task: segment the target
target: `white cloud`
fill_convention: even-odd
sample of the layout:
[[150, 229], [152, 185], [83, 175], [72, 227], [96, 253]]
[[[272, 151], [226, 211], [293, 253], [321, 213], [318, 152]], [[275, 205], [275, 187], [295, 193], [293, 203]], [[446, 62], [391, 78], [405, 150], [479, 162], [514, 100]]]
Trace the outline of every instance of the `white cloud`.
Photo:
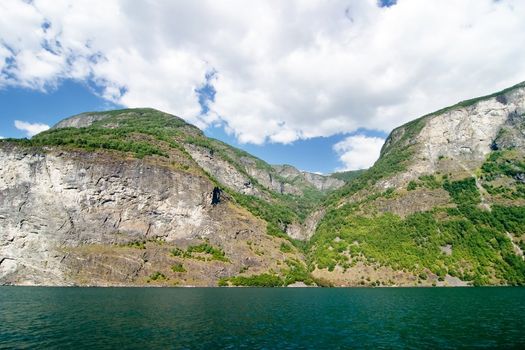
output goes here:
[[350, 136], [332, 146], [339, 156], [340, 160], [345, 166], [337, 170], [341, 171], [364, 169], [368, 168], [373, 165], [375, 161], [379, 158], [381, 148], [385, 140], [378, 137], [371, 137], [360, 134], [356, 135]]
[[28, 137], [31, 137], [41, 132], [48, 130], [50, 126], [45, 124], [39, 123], [31, 123], [23, 121], [15, 120], [14, 123], [15, 127], [20, 130], [25, 132]]
[[[44, 90], [57, 85], [63, 79], [89, 80], [101, 86], [103, 98], [131, 107], [148, 106], [176, 114], [201, 127], [220, 122], [242, 142], [261, 143], [266, 141], [286, 143], [299, 139], [353, 132], [360, 128], [387, 131], [408, 120], [463, 99], [495, 91], [525, 79], [525, 46], [521, 44], [525, 30], [525, 0], [447, 0], [437, 1], [403, 0], [388, 8], [379, 8], [376, 0], [292, 1], [253, 0], [248, 7], [244, 1], [135, 2], [120, 0], [1, 0], [0, 8], [0, 87], [21, 86]], [[201, 116], [196, 90], [206, 82], [206, 73], [218, 72], [210, 82], [216, 90], [215, 102], [209, 103], [210, 113]]]

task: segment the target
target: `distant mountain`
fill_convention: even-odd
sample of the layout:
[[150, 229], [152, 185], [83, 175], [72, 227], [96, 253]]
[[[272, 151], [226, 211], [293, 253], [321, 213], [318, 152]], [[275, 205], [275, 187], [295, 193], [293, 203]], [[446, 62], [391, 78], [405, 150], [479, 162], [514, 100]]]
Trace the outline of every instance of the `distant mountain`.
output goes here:
[[28, 140], [0, 140], [0, 284], [71, 285], [244, 285], [273, 286], [297, 284], [336, 285], [490, 285], [525, 284], [525, 147], [525, 83], [495, 94], [464, 102], [423, 117], [395, 129], [386, 140], [379, 160], [367, 171], [338, 173], [326, 176], [302, 172], [288, 165], [273, 166], [243, 151], [205, 136], [199, 129], [174, 116], [152, 109], [133, 109], [79, 114]]
[[349, 182], [357, 178], [363, 174], [367, 170], [363, 169], [361, 170], [356, 170], [337, 172], [331, 174], [331, 177], [342, 180], [346, 182]]

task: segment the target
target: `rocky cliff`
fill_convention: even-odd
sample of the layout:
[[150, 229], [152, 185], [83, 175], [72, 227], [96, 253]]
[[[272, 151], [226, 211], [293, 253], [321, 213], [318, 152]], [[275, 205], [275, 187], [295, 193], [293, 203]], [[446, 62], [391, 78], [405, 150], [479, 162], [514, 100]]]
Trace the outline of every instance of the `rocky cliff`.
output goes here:
[[303, 172], [287, 165], [273, 166], [243, 151], [206, 137], [199, 129], [174, 116], [151, 109], [137, 109], [87, 113], [68, 118], [30, 140], [0, 140], [0, 283], [50, 285], [241, 285], [274, 286], [297, 284], [338, 285], [488, 285], [525, 284], [525, 149], [525, 83], [494, 94], [462, 102], [413, 121], [394, 130], [388, 138], [375, 165], [367, 171], [324, 176]]
[[[191, 174], [146, 160], [126, 159], [104, 152], [93, 153], [80, 151], [37, 150], [5, 145], [0, 153], [0, 243], [0, 281], [10, 284], [79, 285], [138, 285], [150, 283], [193, 285], [215, 285], [219, 278], [238, 274], [243, 268], [253, 273], [279, 268], [276, 264], [297, 253], [284, 254], [278, 249], [285, 240], [267, 235], [265, 223], [223, 197], [218, 204], [212, 204], [212, 196], [215, 185], [203, 175]], [[220, 253], [201, 251], [190, 254], [185, 258], [172, 253], [205, 244]], [[172, 271], [173, 265], [182, 271]], [[157, 275], [155, 282], [150, 279]]]
[[340, 190], [327, 204], [326, 214], [311, 242], [313, 275], [326, 277], [339, 285], [450, 285], [525, 284], [525, 265], [522, 252], [525, 247], [525, 131], [525, 84], [522, 83], [492, 95], [465, 101], [415, 120], [394, 130], [387, 139], [376, 164]]
[[[82, 114], [60, 122], [53, 129], [30, 140], [11, 140], [0, 144], [0, 284], [70, 285], [217, 285], [218, 281], [241, 276], [256, 276], [273, 271], [283, 278], [289, 275], [290, 263], [304, 266], [302, 253], [285, 238], [267, 234], [267, 222], [244, 208], [240, 201], [252, 197], [278, 202], [281, 188], [290, 189], [290, 193], [302, 193], [301, 189], [315, 187], [305, 181], [295, 185], [275, 175], [275, 182], [269, 181], [276, 172], [267, 164], [217, 141], [208, 139], [196, 128], [176, 117], [152, 110], [145, 109]], [[234, 198], [229, 193], [245, 197]]]
[[453, 172], [472, 171], [481, 166], [488, 154], [495, 150], [503, 148], [519, 148], [523, 146], [525, 132], [523, 128], [523, 117], [525, 113], [525, 84], [522, 83], [496, 94], [462, 102], [454, 106], [436, 112], [395, 129], [387, 139], [382, 150], [383, 157], [402, 148], [411, 148], [411, 163], [406, 171], [391, 179], [396, 183], [406, 182], [424, 174], [439, 172]]

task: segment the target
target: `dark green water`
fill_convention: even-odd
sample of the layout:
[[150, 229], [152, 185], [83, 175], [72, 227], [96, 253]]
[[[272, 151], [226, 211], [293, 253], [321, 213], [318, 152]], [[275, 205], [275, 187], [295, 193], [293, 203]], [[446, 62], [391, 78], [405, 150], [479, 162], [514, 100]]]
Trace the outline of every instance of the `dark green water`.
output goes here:
[[0, 348], [192, 348], [203, 349], [226, 348], [266, 348], [270, 349], [317, 348], [437, 348], [478, 347], [525, 348], [525, 288], [336, 289], [177, 289], [131, 288], [56, 288], [0, 287]]

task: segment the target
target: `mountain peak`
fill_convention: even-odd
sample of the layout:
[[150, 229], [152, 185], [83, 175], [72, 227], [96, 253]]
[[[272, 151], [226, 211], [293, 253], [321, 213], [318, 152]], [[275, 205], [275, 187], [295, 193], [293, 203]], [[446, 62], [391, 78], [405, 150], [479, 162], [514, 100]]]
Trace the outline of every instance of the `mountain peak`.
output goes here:
[[493, 94], [463, 101], [419, 118], [393, 130], [387, 139], [382, 149], [379, 163], [393, 154], [405, 153], [404, 162], [408, 170], [396, 178], [394, 182], [405, 182], [424, 174], [432, 173], [437, 171], [445, 173], [471, 171], [480, 166], [490, 152], [496, 147], [510, 146], [515, 147], [525, 146], [525, 129], [523, 125], [525, 121], [525, 82], [516, 85]]
[[86, 112], [72, 116], [62, 120], [52, 127], [52, 129], [68, 128], [69, 127], [77, 128], [88, 127], [99, 121], [110, 119], [117, 121], [122, 120], [141, 118], [142, 121], [148, 118], [161, 118], [171, 122], [176, 121], [180, 125], [185, 124], [190, 125], [183, 120], [183, 119], [168, 113], [152, 108], [131, 108], [128, 109]]

